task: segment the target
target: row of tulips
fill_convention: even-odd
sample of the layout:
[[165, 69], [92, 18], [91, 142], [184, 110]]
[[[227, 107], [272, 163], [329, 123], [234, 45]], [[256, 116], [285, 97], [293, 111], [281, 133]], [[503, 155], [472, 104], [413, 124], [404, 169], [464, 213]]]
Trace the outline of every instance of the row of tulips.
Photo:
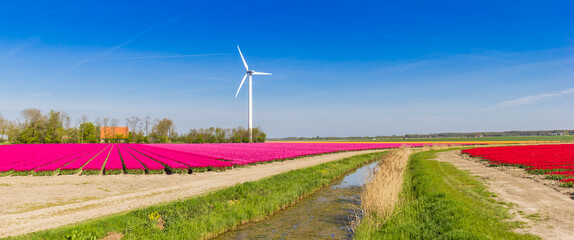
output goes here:
[[562, 186], [567, 187], [574, 187], [574, 178], [567, 178], [565, 179], [561, 179], [560, 182]]
[[151, 174], [174, 173], [186, 174], [191, 172], [214, 171], [220, 171], [228, 169], [234, 166], [242, 166], [273, 161], [291, 159], [303, 156], [323, 154], [334, 152], [394, 148], [406, 145], [413, 147], [419, 147], [427, 144], [415, 143], [259, 143], [255, 144], [49, 144], [27, 145], [0, 145], [0, 175], [52, 175], [56, 174], [67, 175], [80, 173], [84, 175], [115, 174], [125, 173], [130, 174]]
[[11, 175], [52, 175], [56, 174], [65, 175], [76, 174], [80, 171], [82, 175], [117, 174], [125, 173], [132, 174], [161, 174], [165, 172], [185, 174], [192, 172], [199, 172], [209, 170], [224, 170], [233, 166], [230, 162], [215, 159], [171, 150], [136, 144], [71, 144], [47, 145], [12, 145], [0, 146], [0, 176]]
[[558, 144], [554, 145], [542, 145], [520, 146], [495, 147], [479, 148], [463, 150], [462, 153], [467, 154], [473, 157], [478, 157], [489, 161], [492, 166], [514, 166], [526, 169], [527, 172], [533, 174], [545, 174], [547, 179], [560, 180], [561, 186], [572, 187], [574, 180], [574, 144]]
[[[148, 146], [172, 150], [212, 159], [223, 159], [235, 165], [246, 165], [270, 161], [290, 159], [303, 156], [323, 154], [344, 151], [350, 151], [374, 149], [381, 149], [394, 148], [406, 145], [413, 147], [419, 147], [432, 144], [414, 143], [257, 143], [251, 144], [229, 143], [223, 144], [149, 144]], [[444, 143], [450, 145], [449, 143]]]

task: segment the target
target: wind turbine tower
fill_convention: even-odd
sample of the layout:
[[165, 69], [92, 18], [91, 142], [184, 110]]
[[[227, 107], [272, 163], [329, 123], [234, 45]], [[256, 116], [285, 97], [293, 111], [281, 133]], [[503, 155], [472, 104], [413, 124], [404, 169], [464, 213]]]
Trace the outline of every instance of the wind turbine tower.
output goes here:
[[272, 75], [271, 73], [257, 72], [249, 69], [248, 65], [245, 60], [243, 56], [239, 47], [238, 45], [237, 47], [239, 52], [246, 70], [246, 73], [243, 78], [235, 96], [236, 99], [241, 88], [247, 77], [249, 78], [249, 85], [248, 96], [249, 94], [248, 103], [248, 122], [249, 142], [251, 143], [253, 142], [252, 125], [252, 75]]

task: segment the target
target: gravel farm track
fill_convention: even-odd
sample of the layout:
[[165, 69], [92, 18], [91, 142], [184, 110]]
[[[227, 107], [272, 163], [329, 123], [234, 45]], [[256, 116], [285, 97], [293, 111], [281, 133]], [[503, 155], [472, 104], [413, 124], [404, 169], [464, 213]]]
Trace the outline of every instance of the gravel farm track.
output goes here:
[[292, 170], [308, 167], [361, 154], [382, 151], [386, 150], [367, 150], [363, 151], [342, 152], [301, 158], [285, 161], [233, 169], [222, 172], [207, 172], [184, 175], [175, 174], [171, 175], [107, 175], [87, 176], [83, 175], [59, 176], [10, 176], [0, 177], [0, 225], [0, 237], [13, 236], [66, 225], [113, 214], [123, 212], [157, 204], [180, 200], [244, 182], [253, 181]]
[[544, 239], [574, 239], [574, 201], [571, 197], [571, 191], [566, 189], [549, 185], [549, 181], [540, 180], [531, 175], [525, 174], [523, 169], [503, 167], [488, 167], [476, 160], [471, 158], [461, 156], [458, 150], [439, 153], [436, 160], [440, 161], [449, 162], [459, 169], [469, 171], [472, 175], [476, 176], [485, 181], [490, 191], [497, 195], [498, 200], [512, 204], [511, 213], [514, 212], [514, 220], [522, 221], [527, 223], [526, 227], [515, 230], [518, 232], [529, 233], [542, 237]]

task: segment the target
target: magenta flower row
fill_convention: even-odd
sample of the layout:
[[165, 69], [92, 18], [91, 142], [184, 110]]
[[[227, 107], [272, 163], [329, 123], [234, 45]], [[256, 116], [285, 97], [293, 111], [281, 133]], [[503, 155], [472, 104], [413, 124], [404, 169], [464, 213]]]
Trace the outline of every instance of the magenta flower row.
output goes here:
[[[297, 158], [303, 156], [345, 151], [394, 148], [405, 144], [401, 143], [392, 144], [362, 143], [275, 143], [233, 144], [228, 144], [40, 144], [18, 145], [0, 145], [0, 175], [14, 174], [19, 175], [34, 174], [38, 175], [63, 174], [75, 174], [79, 172], [83, 174], [94, 174], [141, 173], [163, 173], [164, 171], [176, 173], [189, 173], [187, 172], [229, 168], [235, 165], [245, 165], [276, 160]], [[406, 144], [414, 148], [424, 144]]]

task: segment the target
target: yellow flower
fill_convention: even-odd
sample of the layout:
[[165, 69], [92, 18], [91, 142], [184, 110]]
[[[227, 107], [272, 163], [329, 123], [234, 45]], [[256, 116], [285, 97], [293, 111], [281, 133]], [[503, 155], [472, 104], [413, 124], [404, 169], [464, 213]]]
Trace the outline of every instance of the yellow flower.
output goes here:
[[151, 221], [159, 219], [160, 217], [159, 213], [156, 211], [151, 213], [148, 216], [149, 220], [153, 220]]
[[231, 205], [239, 204], [240, 202], [240, 200], [228, 200], [228, 204]]

